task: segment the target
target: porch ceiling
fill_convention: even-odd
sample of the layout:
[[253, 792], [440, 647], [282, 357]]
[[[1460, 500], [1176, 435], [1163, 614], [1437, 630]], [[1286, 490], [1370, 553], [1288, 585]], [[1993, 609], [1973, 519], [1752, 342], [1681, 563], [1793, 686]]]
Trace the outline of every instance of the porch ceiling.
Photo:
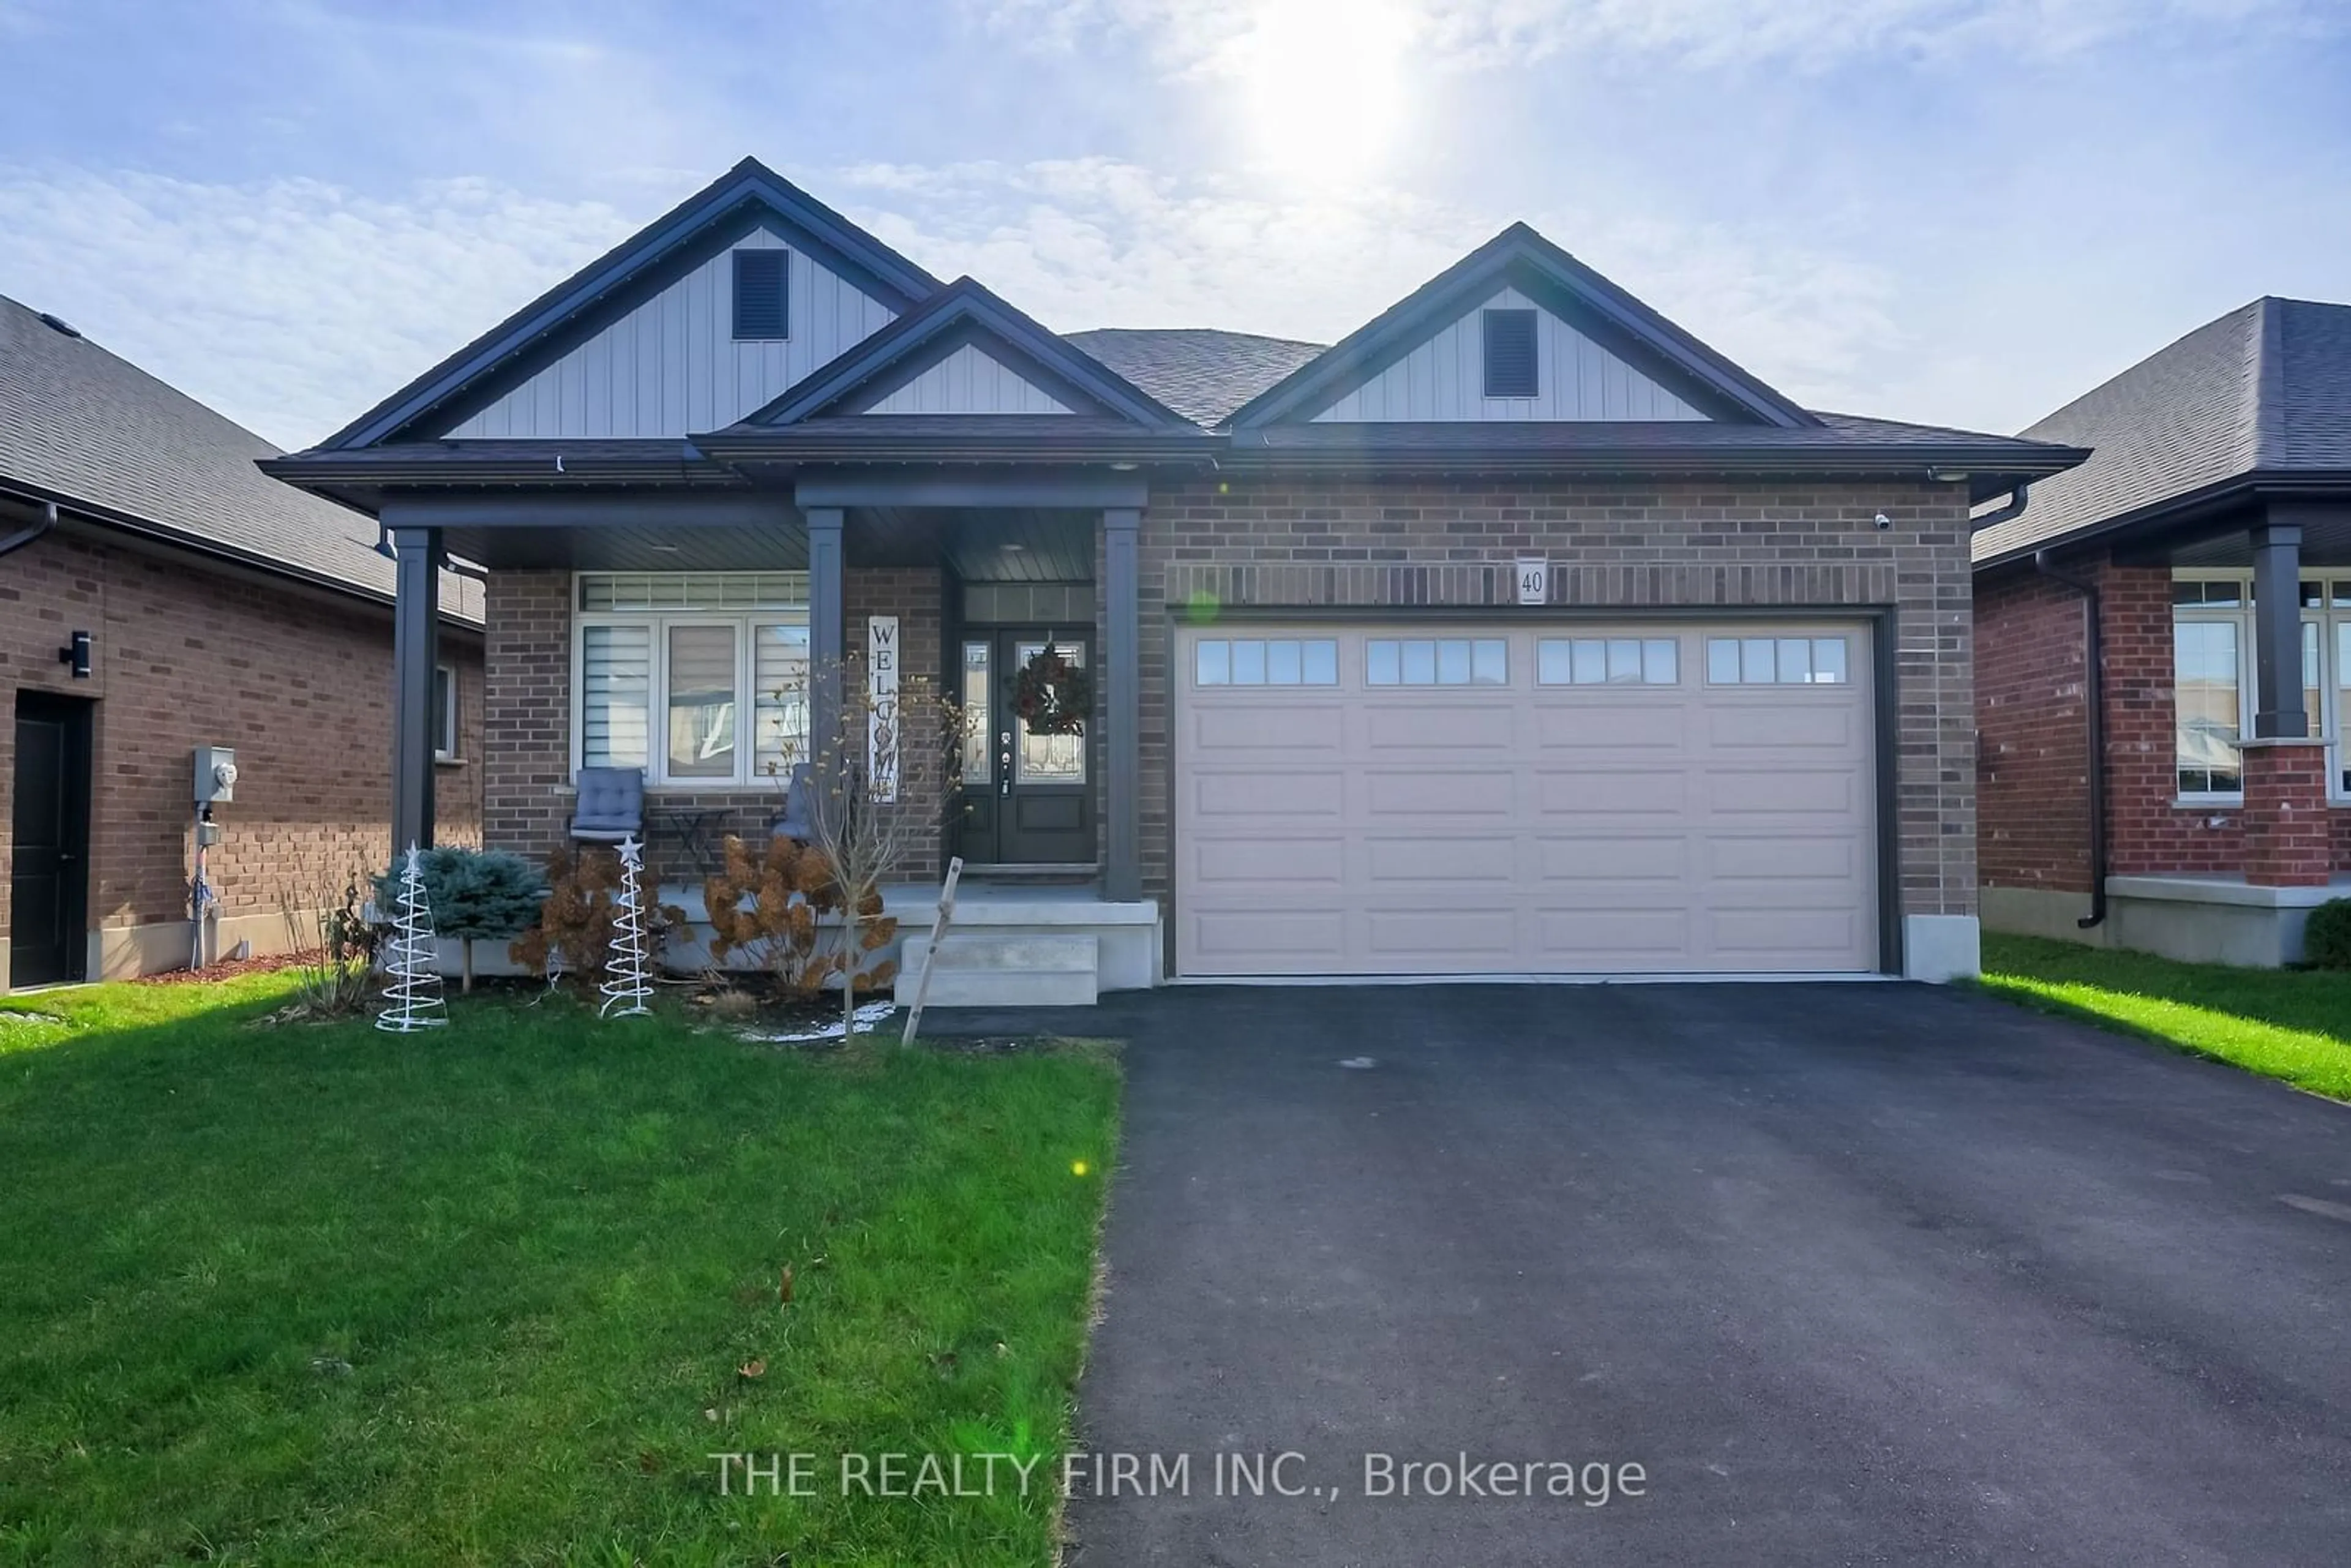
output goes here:
[[666, 526], [658, 528], [611, 524], [507, 528], [449, 528], [444, 531], [444, 545], [450, 554], [493, 570], [804, 570], [809, 561], [805, 526], [796, 517], [787, 522], [752, 526]]
[[[2251, 525], [2241, 523], [2215, 529], [2179, 535], [2118, 552], [2126, 560], [2186, 567], [2249, 568], [2253, 561]], [[2300, 513], [2291, 519], [2302, 527], [2301, 563], [2305, 568], [2331, 569], [2351, 567], [2351, 506]]]
[[[808, 566], [808, 538], [803, 519], [793, 511], [778, 521], [747, 525], [634, 525], [622, 522], [512, 527], [451, 526], [444, 529], [444, 545], [452, 555], [493, 570], [800, 570]], [[848, 567], [943, 565], [967, 582], [1091, 581], [1094, 574], [1094, 513], [1025, 509], [859, 508], [849, 510], [845, 532]]]
[[1015, 582], [1091, 581], [1094, 575], [1096, 513], [1038, 509], [955, 509], [874, 507], [852, 509], [846, 526], [848, 565], [945, 565], [965, 582]]

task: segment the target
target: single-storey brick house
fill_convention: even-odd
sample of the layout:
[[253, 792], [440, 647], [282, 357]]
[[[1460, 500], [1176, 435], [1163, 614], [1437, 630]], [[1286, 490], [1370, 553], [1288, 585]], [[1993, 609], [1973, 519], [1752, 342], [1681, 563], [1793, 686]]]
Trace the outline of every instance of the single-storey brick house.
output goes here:
[[[254, 465], [279, 449], [104, 350], [63, 321], [0, 298], [0, 684], [13, 710], [0, 744], [0, 989], [183, 967], [250, 942], [256, 952], [283, 950], [290, 936], [281, 901], [305, 906], [388, 861], [393, 570], [368, 518], [271, 480]], [[442, 608], [428, 766], [436, 769], [447, 827], [464, 836], [479, 831], [481, 646], [479, 589], [452, 579]], [[216, 899], [199, 943], [190, 911], [196, 831], [195, 749], [228, 747], [239, 770], [230, 800], [215, 805], [205, 872]]]
[[2351, 763], [2339, 747], [2351, 680], [2351, 307], [2264, 298], [2205, 325], [2033, 425], [2026, 437], [2095, 448], [2083, 465], [2032, 486], [2024, 510], [1980, 530], [1975, 542], [1983, 913], [1988, 925], [2204, 959], [2271, 966], [2300, 957], [2302, 924], [2316, 903], [2351, 891]]
[[[835, 706], [820, 680], [806, 707], [769, 700], [794, 672], [867, 646], [877, 620], [979, 714], [947, 842], [982, 887], [1044, 883], [957, 912], [971, 968], [1005, 971], [958, 996], [1064, 996], [1182, 977], [1689, 972], [1966, 974], [1977, 967], [1969, 508], [2080, 460], [2068, 446], [1805, 411], [1522, 225], [1512, 227], [1333, 347], [1209, 331], [1052, 333], [970, 279], [946, 284], [749, 160], [315, 448], [264, 465], [273, 475], [378, 515], [401, 552], [407, 653], [395, 820], [427, 834], [434, 811], [423, 728], [434, 567], [445, 551], [487, 569], [487, 840], [538, 851], [563, 838], [578, 768], [642, 766], [653, 809], [759, 832], [777, 808], [768, 768], [831, 730]], [[1030, 734], [1012, 702], [1018, 675], [1050, 647], [1098, 674], [1083, 736]]]

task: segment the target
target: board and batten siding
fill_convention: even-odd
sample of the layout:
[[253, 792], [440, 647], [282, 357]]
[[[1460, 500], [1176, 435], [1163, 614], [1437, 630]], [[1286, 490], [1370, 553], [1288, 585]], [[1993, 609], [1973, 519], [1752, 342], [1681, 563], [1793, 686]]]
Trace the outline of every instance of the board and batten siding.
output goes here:
[[[1696, 421], [1708, 416], [1514, 289], [1504, 288], [1314, 417], [1314, 423], [1503, 421]], [[1538, 393], [1533, 399], [1484, 397], [1481, 311], [1488, 308], [1531, 308], [1537, 313]]]
[[1066, 405], [976, 346], [967, 342], [871, 406], [865, 413], [887, 414], [1053, 414], [1072, 413]]
[[[725, 426], [750, 413], [895, 318], [893, 310], [817, 263], [780, 235], [763, 227], [745, 236], [444, 434], [452, 438], [680, 437]], [[789, 249], [789, 339], [738, 342], [732, 337], [732, 249]]]

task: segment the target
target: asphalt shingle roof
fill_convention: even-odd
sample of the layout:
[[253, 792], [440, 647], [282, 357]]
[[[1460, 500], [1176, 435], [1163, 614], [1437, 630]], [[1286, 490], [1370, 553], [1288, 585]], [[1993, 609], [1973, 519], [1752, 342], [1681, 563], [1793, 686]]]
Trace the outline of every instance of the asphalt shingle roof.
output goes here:
[[[239, 555], [256, 563], [389, 600], [393, 591], [393, 563], [374, 552], [375, 528], [367, 517], [269, 477], [256, 467], [256, 460], [281, 455], [279, 448], [89, 340], [57, 330], [25, 305], [0, 296], [0, 477]], [[476, 623], [483, 618], [479, 586], [452, 574], [443, 579], [444, 608]]]
[[1323, 345], [1210, 329], [1103, 329], [1062, 335], [1066, 340], [1176, 412], [1205, 426], [1211, 426], [1322, 351]]
[[2263, 297], [2197, 329], [2026, 429], [2023, 437], [2095, 448], [2087, 463], [2035, 483], [2024, 515], [1978, 533], [1972, 552], [1979, 562], [2017, 554], [2101, 523], [2255, 472], [2351, 470], [2351, 306]]

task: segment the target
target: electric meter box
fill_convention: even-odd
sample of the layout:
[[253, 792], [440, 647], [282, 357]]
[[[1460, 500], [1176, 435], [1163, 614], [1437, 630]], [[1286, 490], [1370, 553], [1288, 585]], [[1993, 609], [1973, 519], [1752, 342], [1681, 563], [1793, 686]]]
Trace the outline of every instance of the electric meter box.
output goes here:
[[237, 770], [233, 748], [221, 747], [199, 747], [193, 752], [193, 792], [195, 804], [233, 803]]

